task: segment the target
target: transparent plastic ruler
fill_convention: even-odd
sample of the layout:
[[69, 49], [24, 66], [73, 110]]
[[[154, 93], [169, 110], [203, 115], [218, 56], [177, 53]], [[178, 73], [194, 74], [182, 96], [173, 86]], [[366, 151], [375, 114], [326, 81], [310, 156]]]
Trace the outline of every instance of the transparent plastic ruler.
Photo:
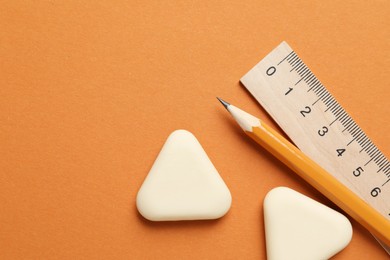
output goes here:
[[295, 144], [301, 150], [390, 221], [390, 162], [385, 156], [373, 143], [297, 55], [287, 43], [283, 42], [263, 59], [242, 78], [241, 82], [281, 127]]

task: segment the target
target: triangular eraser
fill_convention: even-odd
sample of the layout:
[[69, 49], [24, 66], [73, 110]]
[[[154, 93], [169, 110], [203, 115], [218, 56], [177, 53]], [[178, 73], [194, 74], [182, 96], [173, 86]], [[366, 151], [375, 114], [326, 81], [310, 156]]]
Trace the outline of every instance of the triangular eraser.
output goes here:
[[185, 130], [176, 130], [168, 138], [138, 193], [136, 202], [138, 210], [142, 216], [149, 220], [156, 221], [191, 220], [208, 219], [214, 219], [219, 218], [226, 214], [230, 207], [231, 203], [231, 195], [229, 190], [198, 141], [193, 134]]
[[319, 260], [328, 259], [340, 251], [348, 245], [352, 237], [352, 227], [349, 221], [345, 216], [322, 204], [291, 189], [284, 187], [278, 187], [270, 191], [266, 196], [264, 202], [264, 216], [266, 237], [267, 259], [272, 260], [286, 259], [293, 260]]

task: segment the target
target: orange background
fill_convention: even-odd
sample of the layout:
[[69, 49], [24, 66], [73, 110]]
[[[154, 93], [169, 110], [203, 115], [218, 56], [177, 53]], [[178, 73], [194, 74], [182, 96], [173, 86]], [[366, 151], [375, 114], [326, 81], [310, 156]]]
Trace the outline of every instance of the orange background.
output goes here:
[[[219, 96], [276, 126], [265, 112], [238, 82], [240, 78], [283, 40], [287, 41], [386, 156], [390, 154], [389, 129], [388, 125], [390, 72], [390, 3], [386, 0], [358, 1], [261, 1], [257, 0], [220, 1], [12, 1], [0, 2], [0, 259], [266, 259], [262, 210], [262, 200], [269, 190], [277, 186], [287, 186], [328, 205], [332, 204], [246, 137], [215, 98]], [[197, 137], [229, 187], [233, 198], [232, 209], [221, 220], [163, 223], [153, 223], [141, 218], [135, 207], [136, 194], [168, 135], [175, 129], [187, 129]], [[352, 220], [354, 235], [349, 246], [333, 259], [388, 259], [387, 255], [366, 230]]]

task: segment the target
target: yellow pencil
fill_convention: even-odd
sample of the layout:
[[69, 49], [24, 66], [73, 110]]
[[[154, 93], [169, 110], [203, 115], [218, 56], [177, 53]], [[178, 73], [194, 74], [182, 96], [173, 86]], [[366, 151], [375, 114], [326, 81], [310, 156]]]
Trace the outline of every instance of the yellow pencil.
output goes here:
[[337, 205], [384, 243], [390, 247], [390, 222], [373, 208], [308, 157], [295, 146], [274, 130], [262, 122], [257, 118], [230, 104], [219, 98], [218, 99], [231, 114], [246, 134], [285, 164], [302, 178]]

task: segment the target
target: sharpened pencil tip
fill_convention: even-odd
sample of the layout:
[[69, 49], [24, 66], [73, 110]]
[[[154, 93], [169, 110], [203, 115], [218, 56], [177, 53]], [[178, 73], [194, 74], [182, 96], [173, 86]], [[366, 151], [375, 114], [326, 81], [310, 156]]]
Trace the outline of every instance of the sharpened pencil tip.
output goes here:
[[221, 102], [223, 106], [227, 109], [230, 104], [227, 102], [218, 97], [216, 98]]

